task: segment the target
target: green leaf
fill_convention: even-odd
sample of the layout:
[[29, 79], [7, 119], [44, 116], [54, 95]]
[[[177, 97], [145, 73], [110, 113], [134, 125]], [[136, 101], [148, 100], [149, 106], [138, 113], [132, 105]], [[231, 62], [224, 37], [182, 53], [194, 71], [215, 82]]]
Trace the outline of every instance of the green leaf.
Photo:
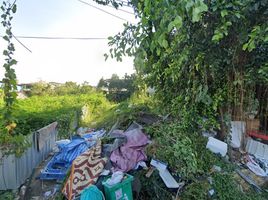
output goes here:
[[168, 46], [168, 44], [167, 40], [164, 39], [162, 42], [162, 46], [165, 48], [169, 47]]
[[264, 42], [268, 42], [268, 35], [266, 35], [264, 39]]
[[244, 51], [248, 48], [248, 43], [245, 43], [242, 48]]
[[16, 13], [17, 9], [17, 7], [15, 3], [12, 8], [12, 12], [15, 13]]
[[193, 10], [192, 17], [192, 21], [194, 22], [198, 22], [200, 20], [202, 13], [208, 10], [208, 8], [206, 4], [202, 2], [201, 1], [199, 6], [194, 8]]
[[13, 65], [16, 65], [17, 63], [18, 62], [14, 59], [12, 59], [9, 64], [11, 65], [9, 66]]
[[177, 29], [181, 28], [182, 24], [182, 18], [179, 16], [177, 16], [173, 21], [169, 23], [168, 28], [168, 32], [170, 32], [175, 26]]
[[182, 24], [182, 18], [179, 16], [177, 16], [174, 21], [174, 24], [177, 29], [181, 28]]
[[212, 41], [216, 42], [220, 42], [218, 41], [223, 38], [223, 34], [221, 32], [217, 31], [217, 33], [215, 30], [215, 33], [212, 38]]
[[226, 22], [226, 26], [231, 26], [232, 24], [232, 22], [228, 21]]
[[6, 50], [4, 50], [3, 53], [3, 55], [8, 56], [9, 54], [10, 53]]
[[7, 16], [6, 14], [2, 14], [1, 17], [1, 19], [2, 17], [5, 21]]
[[200, 18], [200, 12], [199, 8], [194, 8], [193, 11], [192, 21], [194, 22], [198, 22]]
[[168, 43], [166, 39], [165, 40], [165, 35], [163, 32], [163, 34], [159, 36], [158, 41], [158, 42], [161, 47], [167, 48], [168, 47]]
[[238, 14], [236, 11], [235, 15], [239, 20], [241, 16], [239, 12]]
[[3, 39], [9, 42], [10, 41], [8, 36], [3, 36]]
[[228, 15], [228, 11], [226, 10], [222, 10], [221, 13], [221, 17], [226, 17], [224, 16]]
[[254, 49], [256, 48], [255, 43], [253, 40], [249, 42], [248, 47], [249, 52], [250, 52]]

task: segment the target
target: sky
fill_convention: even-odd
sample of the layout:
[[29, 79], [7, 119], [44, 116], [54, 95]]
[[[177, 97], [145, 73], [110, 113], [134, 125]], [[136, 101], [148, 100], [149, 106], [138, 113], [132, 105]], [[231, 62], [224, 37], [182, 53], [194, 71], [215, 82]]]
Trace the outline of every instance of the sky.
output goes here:
[[[33, 52], [31, 53], [16, 41], [14, 41], [16, 51], [14, 57], [19, 63], [14, 67], [18, 78], [18, 83], [27, 83], [39, 81], [54, 82], [58, 82], [63, 83], [67, 81], [73, 81], [79, 83], [86, 81], [92, 85], [96, 85], [101, 77], [108, 78], [114, 73], [118, 74], [121, 78], [126, 73], [134, 73], [133, 58], [125, 57], [122, 63], [112, 59], [105, 61], [104, 54], [109, 52], [108, 40], [45, 40], [20, 38], [19, 40]], [[123, 25], [126, 21], [119, 19], [92, 7], [82, 3], [77, 0], [17, 0], [17, 11], [12, 22], [12, 31], [15, 36], [27, 36], [68, 37], [107, 38], [123, 30]], [[116, 10], [110, 7], [99, 5], [91, 0], [84, 0], [84, 1], [129, 21], [133, 23], [138, 22], [134, 15]], [[3, 62], [4, 64], [4, 56], [0, 56], [0, 78], [2, 79], [4, 75]], [[0, 53], [4, 50], [7, 44], [1, 37], [0, 40]], [[125, 7], [122, 9], [132, 12], [131, 8]], [[3, 36], [3, 27], [0, 27], [0, 32]]]

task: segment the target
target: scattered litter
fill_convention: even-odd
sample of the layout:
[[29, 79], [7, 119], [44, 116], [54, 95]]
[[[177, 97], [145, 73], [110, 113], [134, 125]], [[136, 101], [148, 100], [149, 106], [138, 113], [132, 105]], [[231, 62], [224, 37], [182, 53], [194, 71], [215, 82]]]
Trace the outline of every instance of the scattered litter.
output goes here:
[[214, 131], [203, 131], [202, 134], [203, 137], [208, 137], [206, 138], [210, 137], [214, 137], [218, 134]]
[[99, 175], [102, 176], [106, 176], [110, 174], [110, 170], [105, 170], [107, 169], [103, 170], [101, 174]]
[[167, 163], [161, 161], [156, 159], [152, 159], [150, 163], [150, 164], [156, 168], [160, 171], [161, 170], [165, 170], [167, 167]]
[[268, 176], [268, 172], [267, 163], [266, 164], [262, 162], [262, 161], [258, 159], [253, 156], [249, 155], [247, 155], [244, 157], [244, 161], [247, 167], [253, 172], [257, 175], [260, 176], [264, 177]]
[[212, 151], [212, 152], [217, 154], [220, 153], [223, 158], [226, 155], [227, 151], [227, 144], [219, 140], [212, 137], [209, 137], [208, 142], [206, 148], [207, 148]]
[[167, 168], [167, 164], [161, 161], [154, 159], [152, 159], [150, 163], [153, 166], [157, 169], [158, 169], [160, 177], [161, 177], [164, 182], [166, 186], [166, 187], [171, 188], [179, 188], [179, 184], [176, 181], [172, 176], [168, 170]]
[[246, 175], [242, 172], [240, 171], [242, 170], [236, 169], [235, 171], [250, 185], [258, 192], [260, 193], [262, 190], [255, 182], [252, 178]]
[[46, 191], [43, 195], [44, 199], [50, 199], [55, 196], [55, 194], [59, 191], [61, 186], [57, 184], [56, 184], [52, 190]]
[[209, 198], [213, 198], [215, 194], [215, 190], [214, 189], [210, 189], [208, 192], [208, 196]]
[[110, 186], [116, 185], [117, 184], [121, 182], [123, 178], [124, 174], [123, 172], [119, 171], [115, 172], [114, 172], [111, 177], [112, 178], [107, 179], [106, 183]]
[[212, 170], [217, 172], [221, 172], [222, 170], [220, 166], [214, 165], [213, 164]]
[[140, 167], [146, 170], [148, 169], [148, 168], [145, 162], [144, 161], [140, 161], [140, 163], [139, 161], [134, 169], [136, 170]]
[[180, 186], [172, 176], [168, 170], [166, 169], [167, 170], [163, 170], [159, 171], [160, 176], [164, 182], [167, 187], [170, 188], [179, 188], [179, 186]]
[[20, 196], [24, 197], [24, 196], [26, 192], [27, 187], [24, 185], [20, 188]]
[[52, 192], [50, 191], [48, 191], [44, 193], [44, 197], [47, 198], [49, 198], [51, 196]]
[[213, 183], [213, 178], [212, 177], [208, 177], [207, 179], [210, 185], [214, 184]]
[[145, 176], [148, 178], [151, 176], [155, 169], [154, 167], [150, 167]]
[[[246, 176], [251, 178], [255, 183], [255, 184], [261, 188], [266, 188], [267, 184], [267, 179], [266, 177], [262, 177], [257, 175], [250, 170], [245, 168], [241, 168], [240, 171]], [[241, 191], [244, 192], [250, 191], [252, 188], [253, 187], [241, 177], [238, 173], [234, 173], [233, 175], [234, 179], [238, 184], [240, 188]]]

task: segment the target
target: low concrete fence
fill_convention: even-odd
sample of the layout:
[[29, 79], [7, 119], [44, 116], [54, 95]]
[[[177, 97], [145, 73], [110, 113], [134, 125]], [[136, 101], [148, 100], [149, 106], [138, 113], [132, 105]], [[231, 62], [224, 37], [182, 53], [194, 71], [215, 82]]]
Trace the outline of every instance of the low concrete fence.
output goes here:
[[57, 133], [57, 121], [27, 136], [32, 145], [24, 153], [21, 157], [17, 157], [13, 154], [3, 158], [0, 162], [0, 190], [15, 189], [19, 188], [21, 184], [23, 184], [26, 180], [26, 179], [30, 177], [33, 171], [48, 155], [52, 151], [56, 141]]

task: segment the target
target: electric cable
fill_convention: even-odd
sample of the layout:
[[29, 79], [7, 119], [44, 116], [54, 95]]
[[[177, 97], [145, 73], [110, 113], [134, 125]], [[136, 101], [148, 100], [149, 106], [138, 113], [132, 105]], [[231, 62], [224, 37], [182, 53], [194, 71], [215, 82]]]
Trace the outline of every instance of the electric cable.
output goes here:
[[78, 1], [87, 5], [101, 11], [112, 16], [122, 20], [125, 21], [130, 22], [128, 23], [132, 23], [126, 19], [123, 18], [113, 14], [107, 11], [97, 7], [86, 2], [81, 0], [78, 0]]

